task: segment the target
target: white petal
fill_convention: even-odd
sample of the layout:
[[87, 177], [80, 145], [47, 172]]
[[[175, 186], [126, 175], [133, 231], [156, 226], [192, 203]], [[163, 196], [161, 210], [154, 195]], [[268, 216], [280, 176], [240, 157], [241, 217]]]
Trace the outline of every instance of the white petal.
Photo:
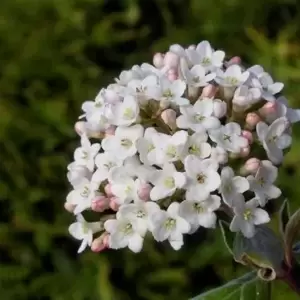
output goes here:
[[225, 56], [225, 52], [220, 50], [213, 52], [212, 58], [214, 66], [219, 67], [221, 67], [223, 61]]
[[233, 185], [234, 185], [237, 192], [239, 193], [243, 193], [249, 189], [249, 183], [247, 179], [243, 177], [239, 176], [237, 176], [233, 178]]
[[266, 187], [264, 191], [265, 193], [268, 197], [268, 198], [273, 199], [277, 199], [282, 194], [281, 190], [277, 187], [273, 185]]
[[268, 85], [268, 91], [273, 94], [273, 95], [278, 93], [283, 89], [284, 85], [283, 83], [277, 82], [275, 83], [274, 83], [270, 85]]
[[175, 191], [175, 189], [168, 189], [162, 186], [158, 185], [154, 187], [153, 187], [150, 192], [150, 199], [153, 201], [157, 201], [157, 200], [165, 198], [172, 195]]
[[211, 116], [212, 117], [207, 117], [202, 121], [202, 125], [208, 130], [212, 129], [216, 129], [220, 127], [221, 124], [218, 118]]
[[240, 225], [241, 221], [239, 216], [234, 216], [231, 222], [230, 227], [230, 231], [234, 232], [238, 232], [240, 229]]
[[184, 115], [180, 115], [176, 120], [176, 124], [178, 128], [181, 128], [186, 129], [190, 127], [190, 120]]
[[171, 203], [167, 210], [168, 214], [170, 214], [170, 215], [175, 217], [178, 216], [179, 209], [179, 205], [180, 206], [178, 202], [175, 202]]
[[186, 178], [184, 174], [180, 172], [175, 172], [173, 176], [175, 181], [175, 184], [177, 188], [183, 188], [186, 183]]
[[77, 252], [78, 253], [80, 253], [84, 251], [88, 244], [87, 240], [84, 239], [81, 244]]
[[234, 122], [229, 122], [231, 123], [227, 123], [224, 127], [224, 131], [225, 133], [230, 135], [234, 134], [239, 135], [241, 134], [241, 128], [239, 124]]
[[143, 238], [138, 234], [136, 233], [129, 239], [128, 244], [128, 248], [132, 251], [136, 253], [140, 252], [142, 248], [143, 244]]
[[83, 233], [82, 224], [78, 222], [77, 222], [75, 223], [74, 223], [70, 225], [68, 230], [71, 236], [72, 235], [75, 239], [82, 240], [84, 235]]
[[193, 206], [195, 202], [194, 201], [184, 200], [184, 201], [180, 203], [179, 211], [179, 215], [190, 223], [194, 225], [197, 221], [198, 216]]
[[[190, 231], [190, 227], [191, 228], [189, 223], [183, 218], [178, 216], [176, 219], [176, 231], [182, 233], [187, 233]], [[178, 202], [178, 206], [177, 215], [178, 215], [179, 208], [179, 204]]]
[[179, 250], [183, 245], [184, 244], [182, 236], [181, 237], [181, 238], [172, 239], [170, 238], [169, 240], [170, 244], [174, 250]]
[[219, 175], [216, 171], [212, 170], [211, 169], [208, 173], [207, 178], [205, 180], [205, 188], [209, 191], [211, 192], [219, 188], [220, 184], [221, 184], [221, 180]]
[[200, 151], [199, 157], [202, 158], [206, 158], [210, 156], [211, 152], [211, 145], [207, 143], [203, 143], [199, 145], [199, 153]]
[[268, 130], [268, 126], [267, 124], [263, 122], [259, 122], [256, 126], [256, 132], [257, 130], [258, 137], [260, 141], [264, 140], [267, 134]]
[[278, 137], [277, 141], [276, 139], [276, 144], [279, 149], [284, 149], [288, 148], [291, 144], [292, 142], [292, 138], [291, 136], [287, 134], [283, 134], [282, 136]]
[[192, 155], [189, 155], [185, 158], [184, 163], [185, 168], [187, 175], [191, 178], [195, 178], [197, 175], [200, 170], [201, 172], [200, 166], [201, 168], [201, 162], [196, 156]]
[[228, 167], [224, 167], [221, 172], [221, 177], [223, 182], [223, 180], [227, 181], [231, 181], [234, 176], [234, 173], [232, 168]]
[[253, 211], [253, 221], [255, 225], [257, 225], [267, 223], [270, 221], [270, 218], [267, 212], [264, 210], [260, 208], [258, 208]]
[[181, 97], [183, 94], [186, 88], [186, 83], [183, 81], [179, 79], [178, 79], [174, 81], [173, 81], [170, 88], [171, 88], [172, 92], [178, 97]]
[[216, 226], [216, 222], [217, 218], [215, 214], [216, 213], [202, 213], [198, 215], [198, 219], [199, 225], [200, 225], [206, 228], [215, 228]]
[[117, 229], [118, 221], [116, 220], [108, 220], [104, 223], [104, 227], [106, 231], [110, 233], [114, 233]]
[[245, 237], [250, 238], [252, 238], [255, 234], [255, 228], [253, 224], [248, 222], [244, 222], [239, 225], [241, 225], [240, 227], [241, 231]]

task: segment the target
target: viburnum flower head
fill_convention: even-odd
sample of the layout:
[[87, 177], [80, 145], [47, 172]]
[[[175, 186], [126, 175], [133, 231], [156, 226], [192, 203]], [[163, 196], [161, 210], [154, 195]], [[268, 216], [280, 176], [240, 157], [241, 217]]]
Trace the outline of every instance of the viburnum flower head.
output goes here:
[[228, 60], [223, 50], [214, 50], [207, 40], [195, 45], [185, 46], [173, 44], [166, 53], [156, 53], [153, 58], [153, 64], [144, 63], [122, 71], [113, 84], [101, 89], [93, 101], [85, 101], [82, 106], [82, 114], [75, 127], [81, 143], [74, 153], [73, 160], [67, 167], [67, 177], [71, 187], [63, 207], [76, 216], [77, 221], [71, 225], [69, 231], [74, 238], [82, 241], [80, 252], [94, 243], [91, 250], [108, 248], [115, 249], [128, 248], [134, 252], [141, 252], [145, 238], [151, 237], [158, 242], [168, 241], [174, 250], [179, 250], [184, 244], [186, 234], [192, 234], [201, 227], [213, 229], [225, 218], [230, 220], [229, 229], [250, 239], [255, 238], [256, 226], [266, 226], [270, 219], [267, 202], [272, 199], [279, 200], [282, 193], [276, 180], [285, 154], [292, 143], [291, 128], [293, 123], [300, 121], [300, 110], [291, 108], [283, 93], [283, 84], [274, 80], [261, 66], [255, 65], [247, 69], [238, 55]]

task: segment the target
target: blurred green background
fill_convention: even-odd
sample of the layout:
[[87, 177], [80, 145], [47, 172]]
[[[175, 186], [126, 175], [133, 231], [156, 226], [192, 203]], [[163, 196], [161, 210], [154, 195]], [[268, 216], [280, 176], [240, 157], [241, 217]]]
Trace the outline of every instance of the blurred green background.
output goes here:
[[[62, 207], [69, 188], [65, 174], [67, 165], [72, 159], [72, 153], [78, 143], [78, 138], [73, 130], [73, 125], [80, 113], [81, 103], [87, 99], [93, 99], [100, 88], [113, 81], [121, 70], [150, 60], [156, 51], [167, 51], [169, 44], [178, 43], [186, 45], [208, 39], [214, 47], [224, 49], [228, 55], [240, 55], [249, 64], [262, 64], [277, 80], [285, 83], [286, 95], [293, 107], [300, 106], [300, 3], [296, 0], [208, 0], [119, 0], [1, 0], [0, 7], [0, 234], [0, 300], [41, 300], [127, 300], [131, 299], [162, 300], [167, 299], [184, 300], [242, 274], [246, 270], [233, 262], [223, 244], [219, 230], [213, 231], [202, 231], [187, 238], [184, 248], [175, 253], [168, 245], [159, 245], [148, 240], [142, 254], [132, 254], [128, 250], [112, 251], [96, 254], [87, 251], [81, 255], [77, 255], [78, 243], [68, 236], [67, 227], [74, 220]], [[292, 203], [293, 210], [299, 205], [300, 185], [300, 126], [295, 126], [293, 148], [287, 156], [280, 174], [279, 184]], [[295, 299], [283, 285], [271, 299]]]

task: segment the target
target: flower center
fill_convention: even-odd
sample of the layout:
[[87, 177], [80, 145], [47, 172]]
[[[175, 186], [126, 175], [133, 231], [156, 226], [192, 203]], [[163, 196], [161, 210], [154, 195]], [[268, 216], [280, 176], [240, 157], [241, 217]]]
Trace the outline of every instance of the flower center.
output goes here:
[[211, 63], [211, 59], [207, 57], [204, 57], [201, 61], [201, 65], [204, 66], [209, 66]]
[[90, 190], [86, 185], [82, 190], [80, 194], [81, 196], [86, 198], [87, 197], [88, 197], [90, 193]]
[[226, 134], [223, 135], [223, 140], [226, 141], [232, 142], [231, 141], [231, 136]]
[[191, 145], [188, 150], [190, 154], [195, 154], [199, 155], [200, 153], [200, 148], [196, 146], [198, 145], [193, 144], [195, 145]]
[[133, 110], [130, 108], [126, 108], [124, 111], [123, 116], [125, 119], [129, 119], [129, 120], [133, 118], [134, 117]]
[[266, 183], [264, 178], [262, 177], [260, 177], [257, 181], [260, 186], [263, 187], [265, 184]]
[[147, 215], [146, 214], [144, 211], [140, 210], [136, 213], [137, 218], [143, 218]]
[[141, 85], [140, 87], [136, 87], [136, 92], [139, 93], [145, 93], [147, 91], [147, 87], [146, 86], [144, 87]]
[[121, 140], [121, 146], [125, 147], [126, 148], [130, 148], [133, 144], [131, 140], [126, 138], [122, 139]]
[[233, 189], [233, 187], [231, 183], [226, 183], [224, 187], [225, 192], [227, 193], [231, 193]]
[[164, 227], [168, 230], [170, 230], [174, 228], [176, 224], [176, 220], [172, 218], [168, 218], [165, 222]]
[[131, 223], [127, 223], [122, 229], [123, 233], [126, 235], [128, 235], [132, 233], [133, 232], [132, 225]]
[[198, 83], [200, 81], [200, 77], [198, 76], [194, 76], [196, 77], [192, 77], [194, 78], [192, 79], [194, 83]]
[[207, 176], [202, 173], [201, 173], [199, 174], [198, 174], [196, 178], [198, 183], [203, 184], [205, 181], [206, 177]]
[[268, 143], [275, 143], [278, 137], [279, 136], [275, 135], [273, 136], [268, 139]]
[[155, 149], [155, 146], [153, 144], [149, 144], [148, 147], [147, 151], [148, 153]]
[[87, 159], [88, 157], [88, 152], [84, 150], [82, 152], [81, 158], [83, 159]]
[[84, 234], [87, 234], [89, 232], [89, 228], [87, 223], [85, 222], [83, 222], [82, 225], [82, 229]]
[[232, 85], [237, 85], [239, 82], [237, 78], [235, 77], [229, 76], [225, 78], [225, 82]]
[[129, 185], [128, 184], [125, 188], [125, 192], [127, 195], [131, 193], [132, 191], [132, 187]]
[[194, 119], [196, 122], [200, 122], [204, 120], [205, 118], [205, 116], [198, 114], [197, 113], [194, 117]]
[[177, 154], [176, 147], [173, 145], [169, 145], [167, 148], [167, 149], [166, 153], [168, 157], [173, 158], [175, 158]]
[[116, 164], [112, 162], [108, 162], [103, 165], [103, 166], [109, 170], [113, 167], [117, 165]]
[[248, 221], [249, 220], [252, 218], [252, 213], [250, 209], [246, 209], [243, 214], [243, 216], [244, 220]]
[[194, 203], [193, 206], [194, 210], [198, 213], [203, 213], [205, 210], [201, 205], [200, 203]]
[[102, 103], [98, 101], [99, 102], [95, 102], [94, 106], [97, 108], [98, 108], [102, 107]]
[[165, 90], [163, 93], [163, 97], [168, 98], [173, 98], [174, 96], [171, 90], [169, 89]]
[[168, 177], [164, 179], [164, 183], [165, 187], [170, 188], [174, 188], [175, 186], [175, 181], [173, 177]]

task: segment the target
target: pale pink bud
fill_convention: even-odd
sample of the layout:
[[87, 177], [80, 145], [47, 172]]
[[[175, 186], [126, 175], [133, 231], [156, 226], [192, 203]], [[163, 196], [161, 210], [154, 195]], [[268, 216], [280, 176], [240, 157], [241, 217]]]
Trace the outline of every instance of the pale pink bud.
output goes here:
[[161, 53], [156, 53], [153, 57], [153, 64], [156, 68], [161, 69], [164, 65], [164, 55]]
[[218, 118], [221, 118], [225, 116], [227, 112], [227, 106], [226, 102], [223, 101], [219, 99], [214, 99], [213, 102], [213, 115]]
[[249, 144], [252, 144], [253, 142], [253, 134], [249, 131], [245, 130], [243, 131], [242, 132], [242, 136], [247, 139]]
[[277, 106], [275, 102], [267, 102], [263, 107], [259, 109], [259, 112], [261, 116], [265, 117], [269, 115], [275, 114], [277, 111]]
[[248, 128], [253, 129], [256, 127], [257, 123], [261, 121], [260, 116], [259, 118], [258, 114], [254, 113], [248, 113], [246, 117], [246, 123], [248, 127]]
[[166, 124], [172, 129], [175, 129], [176, 127], [176, 112], [172, 109], [165, 109], [161, 114], [161, 118], [164, 122]]
[[107, 196], [109, 197], [113, 196], [112, 189], [111, 190], [111, 185], [109, 182], [106, 186], [105, 184], [104, 190]]
[[249, 147], [245, 147], [241, 149], [240, 154], [241, 157], [245, 157], [249, 156], [250, 152], [250, 147], [248, 146]]
[[64, 207], [67, 211], [72, 213], [74, 210], [76, 206], [77, 205], [72, 204], [68, 202], [65, 202], [64, 205]]
[[179, 60], [179, 56], [176, 54], [172, 52], [167, 52], [164, 57], [164, 65], [170, 68], [176, 68], [176, 69], [178, 68]]
[[109, 236], [107, 232], [104, 232], [101, 236], [93, 240], [91, 247], [91, 250], [94, 252], [100, 252], [108, 248], [108, 242]]
[[86, 122], [82, 121], [78, 121], [80, 122], [76, 122], [74, 128], [76, 132], [79, 135], [83, 135], [81, 134], [86, 133], [87, 129], [86, 128]]
[[103, 196], [99, 196], [95, 198], [92, 201], [91, 205], [91, 209], [96, 212], [102, 212], [107, 209], [108, 209], [110, 204], [110, 200], [107, 197]]
[[167, 76], [170, 81], [174, 81], [178, 79], [178, 75], [177, 71], [173, 68], [172, 68], [168, 71]]
[[115, 126], [109, 126], [105, 131], [105, 137], [112, 136], [115, 134], [115, 130], [116, 130]]
[[138, 191], [138, 195], [140, 199], [144, 201], [148, 201], [150, 198], [150, 192], [152, 188], [150, 184], [146, 183], [145, 183], [141, 185]]
[[111, 197], [110, 200], [110, 201], [109, 205], [112, 210], [117, 211], [118, 211], [120, 205], [118, 203], [118, 198], [114, 196], [115, 197]]
[[219, 89], [215, 86], [211, 84], [209, 84], [205, 87], [204, 87], [202, 91], [201, 98], [213, 98], [218, 90]]
[[116, 103], [120, 101], [120, 96], [116, 93], [117, 92], [111, 89], [106, 89], [104, 93], [105, 99], [107, 103], [112, 103], [110, 104]]
[[241, 64], [241, 58], [237, 56], [232, 57], [228, 62], [227, 65], [228, 66], [236, 64]]
[[261, 165], [261, 161], [259, 159], [255, 158], [251, 158], [247, 160], [244, 166], [244, 170], [249, 173], [254, 174], [257, 172]]

